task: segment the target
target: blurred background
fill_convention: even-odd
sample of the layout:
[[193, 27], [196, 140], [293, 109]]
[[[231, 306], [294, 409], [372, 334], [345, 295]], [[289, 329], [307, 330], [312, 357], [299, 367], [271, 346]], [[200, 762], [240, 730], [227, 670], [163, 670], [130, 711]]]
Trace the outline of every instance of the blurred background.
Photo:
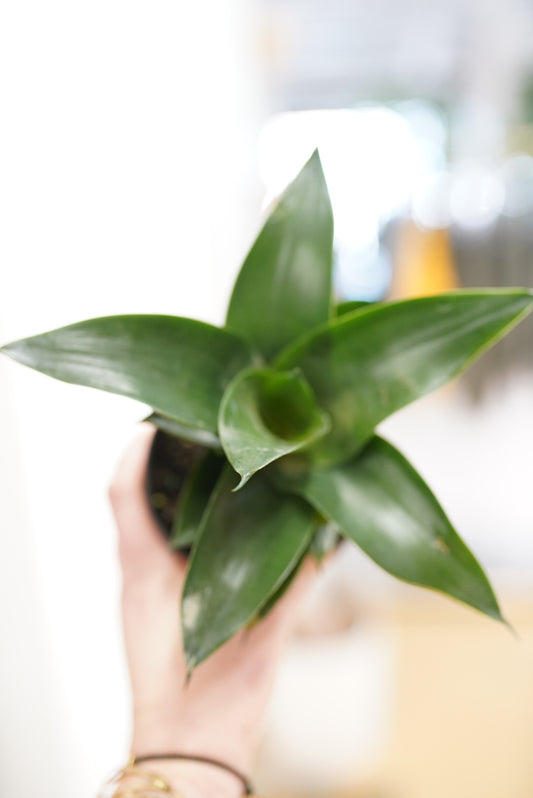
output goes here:
[[[9, 0], [0, 6], [0, 334], [2, 342], [93, 316], [132, 312], [171, 313], [221, 323], [232, 283], [266, 207], [319, 145], [334, 208], [337, 297], [368, 300], [412, 296], [464, 286], [533, 285], [533, 2], [529, 0], [240, 0], [181, 2]], [[349, 547], [320, 578], [283, 666], [265, 727], [255, 779], [262, 792], [280, 798], [510, 798], [530, 798], [533, 792], [533, 405], [532, 319], [489, 353], [460, 382], [399, 413], [382, 430], [419, 468], [492, 578], [516, 635], [438, 596], [398, 584]], [[0, 767], [4, 792], [12, 798], [89, 798], [126, 754], [129, 722], [126, 671], [121, 645], [114, 530], [104, 492], [116, 458], [145, 409], [127, 400], [56, 383], [4, 360], [0, 360], [0, 524], [3, 538], [0, 565]]]

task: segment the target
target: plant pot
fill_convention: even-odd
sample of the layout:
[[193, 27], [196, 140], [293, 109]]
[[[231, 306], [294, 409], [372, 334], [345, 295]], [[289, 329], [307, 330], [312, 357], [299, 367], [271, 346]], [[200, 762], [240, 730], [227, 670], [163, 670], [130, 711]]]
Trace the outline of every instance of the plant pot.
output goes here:
[[180, 497], [184, 486], [191, 471], [208, 450], [203, 446], [181, 440], [159, 429], [153, 440], [148, 462], [146, 484], [149, 503], [155, 519], [164, 536], [169, 539], [174, 519], [179, 507]]

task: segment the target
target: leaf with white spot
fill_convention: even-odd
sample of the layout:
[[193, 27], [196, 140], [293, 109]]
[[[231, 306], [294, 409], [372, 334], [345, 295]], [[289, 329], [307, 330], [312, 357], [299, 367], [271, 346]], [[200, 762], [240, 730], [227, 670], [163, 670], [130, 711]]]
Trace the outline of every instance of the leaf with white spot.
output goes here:
[[236, 474], [228, 467], [223, 473], [203, 517], [202, 523], [190, 563], [182, 600], [182, 622], [184, 649], [189, 673], [255, 616], [268, 599], [284, 582], [309, 546], [316, 523], [316, 513], [302, 498], [278, 493], [261, 472], [239, 492], [233, 492], [236, 480]]

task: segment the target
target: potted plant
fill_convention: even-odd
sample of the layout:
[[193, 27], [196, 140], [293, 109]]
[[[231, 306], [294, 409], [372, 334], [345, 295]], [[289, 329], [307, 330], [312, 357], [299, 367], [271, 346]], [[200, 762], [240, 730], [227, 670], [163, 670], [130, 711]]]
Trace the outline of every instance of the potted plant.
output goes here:
[[[189, 673], [242, 627], [265, 614], [283, 593], [308, 551], [318, 556], [341, 536], [353, 541], [385, 570], [405, 581], [437, 590], [501, 621], [497, 599], [484, 572], [452, 526], [429, 487], [398, 450], [374, 432], [378, 424], [394, 412], [459, 375], [473, 359], [512, 328], [533, 307], [533, 292], [521, 288], [471, 290], [370, 306], [359, 303], [332, 304], [332, 211], [319, 157], [316, 151], [270, 213], [242, 266], [230, 300], [225, 327], [219, 328], [187, 318], [149, 315], [116, 316], [89, 320], [3, 346], [4, 354], [58, 379], [133, 397], [154, 408], [150, 420], [166, 433], [156, 437], [149, 475], [151, 500], [168, 529], [171, 547], [191, 549], [181, 607], [184, 645]], [[168, 514], [168, 504], [177, 498], [177, 506]]]

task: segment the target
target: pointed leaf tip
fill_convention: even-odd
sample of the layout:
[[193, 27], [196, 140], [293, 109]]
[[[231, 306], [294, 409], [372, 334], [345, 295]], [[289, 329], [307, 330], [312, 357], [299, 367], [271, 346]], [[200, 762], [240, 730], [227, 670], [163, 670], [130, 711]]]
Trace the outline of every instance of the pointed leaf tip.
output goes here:
[[255, 472], [254, 472], [242, 475], [240, 480], [237, 485], [233, 488], [232, 487], [232, 492], [235, 493], [241, 490], [248, 482]]
[[331, 282], [333, 255], [333, 218], [330, 200], [318, 152], [316, 150], [291, 184], [286, 188], [264, 225], [245, 260], [236, 281], [230, 301], [226, 321], [227, 327], [239, 333], [268, 359], [298, 336], [326, 322], [330, 316], [332, 287]]
[[515, 640], [520, 641], [521, 637], [517, 629], [504, 617], [501, 615], [499, 619], [515, 639]]

